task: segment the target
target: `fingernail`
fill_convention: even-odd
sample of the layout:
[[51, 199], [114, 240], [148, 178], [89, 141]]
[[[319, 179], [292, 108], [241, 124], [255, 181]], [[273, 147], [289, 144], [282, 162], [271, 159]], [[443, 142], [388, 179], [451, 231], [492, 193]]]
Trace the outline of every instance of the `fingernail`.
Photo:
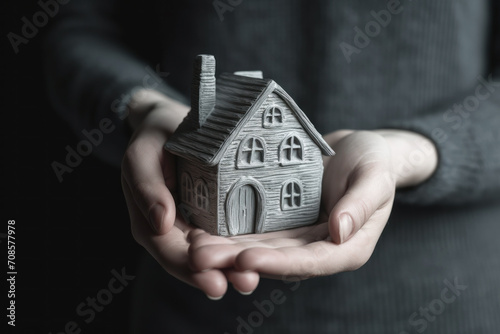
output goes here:
[[165, 211], [165, 209], [162, 205], [157, 203], [152, 207], [151, 208], [149, 212], [149, 220], [151, 227], [155, 233], [158, 233], [162, 225]]
[[239, 290], [235, 288], [235, 290], [241, 294], [242, 295], [247, 296], [252, 294], [255, 290], [250, 291], [248, 292], [244, 292]]
[[352, 232], [354, 227], [353, 224], [352, 218], [347, 214], [343, 214], [340, 216], [339, 223], [339, 227], [340, 243], [342, 243], [348, 239]]
[[218, 297], [213, 297], [207, 294], [206, 296], [211, 300], [216, 301], [222, 299], [224, 295], [222, 295]]

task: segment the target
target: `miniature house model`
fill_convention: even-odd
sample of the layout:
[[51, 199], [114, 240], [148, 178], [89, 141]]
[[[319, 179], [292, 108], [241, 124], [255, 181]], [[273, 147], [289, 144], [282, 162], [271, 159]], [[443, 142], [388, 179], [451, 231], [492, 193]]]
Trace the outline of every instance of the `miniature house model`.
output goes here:
[[316, 222], [320, 208], [323, 167], [322, 155], [334, 155], [333, 151], [316, 130], [303, 112], [286, 92], [271, 79], [262, 79], [261, 72], [238, 72], [234, 74], [223, 74], [215, 81], [215, 58], [209, 55], [199, 55], [195, 61], [192, 91], [192, 109], [165, 146], [168, 151], [178, 156], [177, 168], [181, 207], [190, 222], [213, 234], [225, 236], [252, 233], [260, 233], [304, 226]]

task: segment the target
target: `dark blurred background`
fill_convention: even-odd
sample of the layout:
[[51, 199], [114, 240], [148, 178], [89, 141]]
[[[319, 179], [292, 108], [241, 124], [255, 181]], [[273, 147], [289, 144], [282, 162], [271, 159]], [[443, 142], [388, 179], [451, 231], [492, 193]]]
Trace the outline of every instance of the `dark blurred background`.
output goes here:
[[[112, 270], [119, 272], [125, 270], [128, 275], [136, 275], [136, 259], [141, 249], [130, 236], [128, 215], [121, 190], [119, 169], [105, 164], [91, 156], [85, 157], [82, 163], [70, 173], [65, 173], [63, 182], [59, 182], [51, 166], [53, 161], [64, 163], [67, 144], [74, 149], [79, 140], [51, 108], [47, 100], [43, 72], [42, 45], [46, 33], [50, 28], [50, 17], [47, 25], [38, 28], [38, 33], [25, 44], [19, 44], [19, 53], [15, 53], [8, 36], [10, 31], [22, 37], [23, 16], [31, 20], [41, 9], [37, 1], [10, 1], [1, 3], [2, 47], [1, 69], [2, 87], [1, 176], [1, 199], [0, 244], [2, 259], [1, 274], [4, 278], [7, 271], [7, 243], [5, 237], [8, 219], [16, 220], [16, 317], [15, 328], [9, 327], [1, 333], [66, 333], [65, 326], [73, 320], [83, 333], [124, 333], [134, 280], [118, 294], [87, 324], [90, 315], [81, 316], [77, 312], [77, 305], [87, 302], [87, 297], [95, 298], [101, 289], [108, 289], [108, 284], [113, 277]], [[6, 278], [2, 280], [2, 309], [5, 314], [8, 304]], [[2, 327], [6, 326], [7, 318], [2, 314]]]

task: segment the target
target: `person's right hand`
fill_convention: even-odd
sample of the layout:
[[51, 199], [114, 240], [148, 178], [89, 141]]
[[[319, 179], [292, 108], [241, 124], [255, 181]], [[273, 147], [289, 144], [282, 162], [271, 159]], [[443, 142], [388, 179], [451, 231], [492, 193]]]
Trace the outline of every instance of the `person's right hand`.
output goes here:
[[239, 272], [229, 269], [223, 271], [219, 269], [212, 269], [204, 271], [195, 271], [189, 267], [188, 252], [190, 242], [186, 237], [193, 228], [178, 214], [173, 196], [176, 190], [175, 157], [163, 149], [164, 144], [188, 112], [189, 108], [154, 91], [144, 91], [135, 95], [130, 107], [129, 122], [135, 131], [132, 137], [122, 162], [122, 185], [130, 216], [132, 233], [136, 241], [146, 249], [169, 274], [203, 291], [209, 298], [218, 299], [224, 295], [227, 289], [228, 281], [232, 283], [235, 289], [242, 292], [252, 292], [256, 287], [259, 280], [258, 274], [254, 272]]

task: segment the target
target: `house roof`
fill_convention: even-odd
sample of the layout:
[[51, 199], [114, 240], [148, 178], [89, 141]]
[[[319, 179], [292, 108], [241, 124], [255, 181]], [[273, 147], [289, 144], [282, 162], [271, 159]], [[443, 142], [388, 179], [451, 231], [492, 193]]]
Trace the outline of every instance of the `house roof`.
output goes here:
[[335, 154], [331, 148], [323, 139], [303, 112], [292, 99], [277, 83], [270, 79], [255, 78], [226, 73], [219, 76], [216, 83], [216, 104], [213, 110], [200, 128], [196, 127], [192, 113], [190, 112], [166, 144], [165, 148], [169, 151], [191, 161], [200, 161], [209, 165], [215, 165], [220, 161], [229, 145], [236, 137], [246, 122], [251, 119], [254, 114], [271, 93], [276, 93], [286, 102], [312, 140], [318, 145], [324, 155], [330, 156]]

